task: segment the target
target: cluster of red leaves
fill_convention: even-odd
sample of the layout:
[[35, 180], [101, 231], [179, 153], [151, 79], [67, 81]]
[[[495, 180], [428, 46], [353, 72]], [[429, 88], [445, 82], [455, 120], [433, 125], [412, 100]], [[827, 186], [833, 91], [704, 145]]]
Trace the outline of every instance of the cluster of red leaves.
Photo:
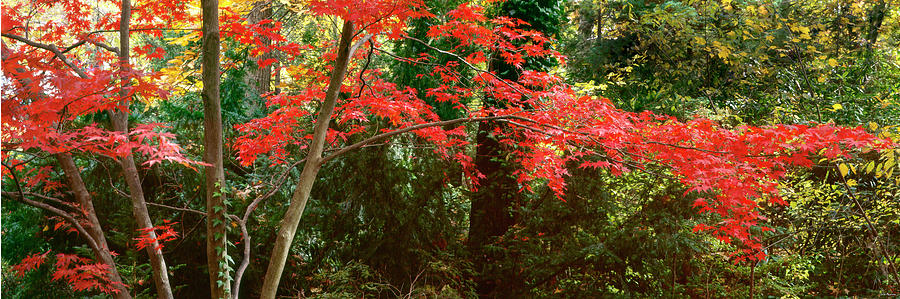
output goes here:
[[[74, 291], [82, 291], [95, 289], [106, 294], [113, 294], [119, 292], [118, 284], [111, 281], [109, 277], [110, 266], [106, 264], [94, 262], [93, 260], [72, 254], [59, 253], [55, 255], [55, 269], [51, 277], [53, 281], [64, 280], [71, 286]], [[28, 272], [38, 268], [46, 262], [49, 252], [49, 250], [41, 254], [32, 254], [25, 258], [19, 264], [11, 266], [17, 277], [23, 277]]]
[[[241, 14], [226, 10], [221, 16], [221, 28], [223, 37], [233, 39], [240, 44], [249, 47], [251, 51], [250, 54], [255, 57], [274, 51], [278, 51], [289, 57], [301, 55], [305, 51], [312, 49], [312, 45], [302, 45], [288, 41], [281, 33], [282, 23], [275, 21], [266, 19], [255, 23], [248, 23], [247, 19], [241, 16]], [[277, 61], [274, 57], [259, 62], [259, 67], [263, 68]]]
[[[432, 77], [445, 84], [424, 92], [435, 101], [453, 103], [470, 117], [498, 117], [507, 125], [492, 132], [510, 149], [521, 168], [515, 173], [523, 190], [528, 190], [534, 181], [545, 182], [562, 200], [569, 161], [580, 161], [581, 167], [603, 169], [615, 174], [656, 165], [669, 169], [665, 175], [675, 178], [702, 197], [695, 204], [701, 213], [712, 213], [720, 219], [719, 223], [699, 225], [694, 230], [708, 232], [723, 241], [738, 243], [737, 260], [763, 258], [762, 245], [752, 232], [769, 230], [758, 210], [760, 199], [782, 205], [775, 183], [794, 167], [811, 167], [813, 155], [834, 158], [861, 149], [881, 149], [890, 146], [889, 142], [875, 138], [860, 128], [843, 128], [827, 124], [810, 126], [788, 125], [726, 129], [709, 120], [700, 118], [684, 122], [650, 113], [631, 113], [617, 109], [606, 99], [579, 96], [557, 76], [546, 72], [521, 70], [517, 81], [505, 80], [488, 71], [479, 71], [473, 80], [465, 79], [458, 71], [461, 66], [476, 70], [490, 55], [520, 69], [526, 57], [556, 58], [562, 61], [562, 56], [549, 48], [549, 39], [534, 31], [525, 29], [525, 22], [508, 18], [488, 20], [477, 5], [465, 4], [448, 13], [450, 20], [428, 30], [429, 39], [451, 39], [457, 47], [438, 51], [455, 59], [442, 64], [431, 62], [438, 60], [426, 54], [414, 58], [392, 57], [404, 62], [432, 66], [432, 72], [419, 75]], [[333, 148], [340, 148], [353, 135], [382, 133], [438, 121], [437, 117], [413, 89], [384, 81], [379, 70], [366, 70], [367, 54], [360, 50], [351, 65], [351, 72], [340, 91], [353, 96], [339, 100], [327, 141]], [[311, 86], [290, 94], [269, 97], [269, 105], [275, 109], [269, 116], [236, 127], [243, 134], [236, 139], [235, 146], [242, 164], [249, 165], [260, 155], [268, 154], [272, 163], [282, 163], [304, 149], [309, 140], [317, 102], [324, 97], [324, 86]], [[474, 181], [482, 176], [473, 169], [472, 158], [462, 153], [469, 140], [463, 127], [448, 128], [433, 126], [412, 132], [437, 146], [435, 150], [447, 159], [459, 162]], [[460, 100], [484, 94], [504, 103], [504, 107], [470, 111]], [[346, 17], [340, 9], [325, 9], [337, 1], [318, 3], [320, 12]], [[308, 69], [306, 73], [325, 81], [329, 70]], [[386, 121], [391, 127], [375, 129], [370, 124], [377, 119]], [[378, 48], [378, 35], [368, 45]], [[323, 55], [327, 60], [335, 57], [334, 51]]]
[[[96, 9], [96, 5], [107, 5], [111, 7], [121, 6], [121, 1], [109, 0], [94, 2], [75, 0], [58, 1], [52, 0], [40, 0], [42, 1], [6, 2], [2, 3], [3, 33], [28, 36], [35, 41], [50, 44], [76, 43], [82, 41], [93, 41], [107, 43], [111, 41], [104, 32], [113, 32], [119, 29], [119, 10]], [[190, 12], [190, 1], [173, 0], [163, 1], [141, 1], [133, 4], [130, 28], [162, 38], [162, 29], [172, 28], [174, 24], [184, 24], [195, 23], [199, 20], [199, 16]], [[105, 50], [97, 51], [88, 48], [86, 52], [96, 56], [100, 61], [115, 61], [115, 55]], [[155, 48], [151, 53], [153, 58], [164, 53], [159, 48]], [[52, 16], [53, 20], [35, 20], [35, 17]], [[147, 53], [147, 49], [141, 49], [137, 54], [141, 55]], [[25, 34], [26, 28], [29, 33], [39, 32], [41, 35]]]
[[117, 284], [113, 282], [109, 279], [110, 266], [106, 264], [95, 262], [91, 259], [85, 258], [72, 254], [63, 254], [61, 253], [56, 255], [55, 271], [52, 275], [53, 280], [64, 280], [72, 287], [74, 291], [81, 291], [95, 289], [108, 294], [118, 293], [120, 291]]
[[518, 172], [520, 183], [527, 189], [527, 182], [537, 179], [545, 180], [559, 196], [564, 192], [567, 160], [582, 159], [581, 167], [609, 169], [613, 174], [634, 169], [643, 169], [650, 165], [665, 166], [673, 176], [688, 188], [686, 193], [696, 192], [702, 197], [694, 203], [701, 213], [714, 213], [721, 221], [712, 225], [699, 224], [694, 231], [707, 231], [723, 241], [734, 241], [742, 245], [736, 260], [764, 257], [760, 240], [752, 235], [754, 227], [764, 231], [772, 229], [761, 225], [765, 218], [758, 212], [759, 200], [766, 200], [771, 204], [785, 204], [778, 195], [777, 182], [793, 167], [812, 167], [811, 157], [837, 158], [858, 149], [875, 150], [890, 147], [890, 142], [877, 139], [860, 128], [844, 128], [826, 124], [813, 126], [795, 125], [782, 125], [767, 127], [744, 126], [730, 130], [702, 117], [682, 123], [674, 118], [645, 113], [629, 113], [616, 109], [606, 100], [583, 97], [562, 97], [538, 103], [536, 112], [522, 113], [529, 121], [511, 122], [520, 129], [499, 132], [506, 142], [514, 146], [523, 168]]
[[45, 262], [48, 255], [50, 251], [48, 251], [41, 254], [34, 254], [30, 255], [25, 258], [18, 264], [12, 266], [11, 268], [13, 272], [15, 272], [16, 277], [23, 278], [25, 274], [30, 271], [38, 268]]
[[177, 222], [171, 222], [168, 220], [164, 220], [164, 224], [155, 226], [150, 228], [138, 229], [140, 236], [133, 239], [138, 242], [134, 246], [141, 251], [149, 246], [154, 246], [154, 250], [161, 250], [163, 247], [163, 243], [169, 241], [177, 239], [179, 233], [171, 227], [179, 223]]
[[[118, 61], [115, 55], [96, 57], [97, 63], [90, 65], [79, 59], [75, 51], [62, 54], [68, 64], [51, 52], [43, 49], [35, 50], [31, 45], [4, 42], [2, 46], [3, 55], [2, 68], [4, 79], [2, 83], [2, 119], [4, 159], [8, 150], [15, 149], [21, 151], [38, 150], [52, 154], [75, 151], [94, 153], [112, 157], [120, 157], [133, 151], [145, 155], [148, 167], [163, 160], [187, 164], [197, 164], [182, 156], [180, 147], [172, 141], [174, 135], [156, 130], [165, 126], [157, 124], [140, 124], [127, 135], [106, 130], [93, 125], [76, 127], [80, 117], [113, 109], [127, 110], [129, 100], [135, 97], [148, 98], [166, 98], [167, 92], [155, 83], [160, 74], [142, 72], [133, 68], [117, 69]], [[53, 8], [61, 4], [69, 22], [81, 22], [78, 15], [81, 10], [77, 0], [58, 3], [35, 2], [30, 8], [39, 11]], [[79, 30], [88, 30], [78, 26], [58, 36], [49, 31], [31, 38], [36, 41], [45, 42], [54, 47], [54, 43], [80, 38]], [[4, 27], [4, 33], [18, 34], [25, 29], [17, 25], [26, 17], [22, 2], [11, 8], [4, 7], [5, 16], [16, 21], [9, 27]], [[82, 75], [75, 74], [73, 67], [83, 71]], [[123, 87], [122, 78], [128, 81], [128, 85]], [[119, 96], [124, 87], [125, 98]]]
[[366, 31], [375, 34], [385, 34], [390, 38], [395, 39], [402, 36], [402, 31], [410, 19], [433, 16], [427, 9], [423, 1], [419, 0], [367, 0], [363, 5], [354, 0], [311, 0], [308, 4], [313, 14], [339, 17], [343, 20], [350, 21], [363, 26]]

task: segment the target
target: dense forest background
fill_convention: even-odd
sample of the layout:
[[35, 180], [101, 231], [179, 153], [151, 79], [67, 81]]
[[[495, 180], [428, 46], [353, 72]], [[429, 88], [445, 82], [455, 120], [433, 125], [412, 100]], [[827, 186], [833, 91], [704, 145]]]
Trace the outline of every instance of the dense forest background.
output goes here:
[[[841, 161], [819, 159], [813, 168], [792, 170], [778, 185], [788, 205], [761, 204], [761, 210], [774, 232], [761, 233], [766, 259], [740, 262], [731, 255], [738, 246], [694, 230], [697, 224], [717, 221], [708, 214], [698, 214], [694, 194], [660, 168], [621, 174], [570, 165], [563, 201], [545, 183], [531, 182], [531, 192], [522, 192], [499, 148], [490, 146], [490, 134], [471, 134], [470, 153], [494, 150], [494, 158], [474, 162], [490, 170], [477, 192], [462, 166], [442, 159], [428, 142], [413, 134], [346, 154], [323, 166], [292, 243], [278, 294], [291, 297], [340, 298], [400, 297], [467, 298], [482, 296], [525, 298], [691, 297], [696, 298], [895, 296], [900, 290], [900, 200], [900, 172], [895, 173], [894, 151], [854, 155]], [[898, 139], [900, 120], [900, 6], [897, 1], [777, 1], [509, 0], [499, 3], [484, 3], [490, 16], [513, 16], [555, 39], [550, 46], [568, 56], [568, 61], [529, 59], [526, 66], [560, 75], [581, 94], [608, 97], [618, 108], [633, 112], [650, 111], [684, 120], [703, 116], [729, 128], [752, 125], [832, 123], [863, 128], [880, 137]], [[265, 95], [285, 93], [318, 79], [296, 73], [293, 65], [325, 67], [317, 55], [285, 57], [256, 56], [246, 43], [227, 37], [222, 39], [221, 103], [224, 141], [224, 175], [227, 210], [239, 217], [256, 198], [267, 196], [246, 224], [253, 256], [243, 278], [242, 297], [257, 297], [277, 230], [293, 192], [282, 181], [295, 181], [302, 169], [272, 162], [274, 155], [244, 166], [235, 157], [236, 126], [264, 116], [274, 108], [266, 105]], [[138, 168], [150, 215], [161, 226], [164, 218], [178, 236], [163, 247], [173, 294], [177, 299], [210, 297], [206, 247], [206, 193], [204, 173], [174, 162]], [[41, 267], [23, 274], [12, 269], [29, 256], [49, 251], [92, 255], [76, 234], [57, 227], [58, 219], [9, 195], [17, 189], [4, 175], [2, 207], [2, 297], [7, 298], [62, 298], [104, 296], [95, 290], [77, 291], [54, 275], [53, 267]], [[173, 84], [168, 100], [132, 102], [130, 120], [134, 123], [167, 123], [189, 159], [203, 160], [204, 119], [200, 92], [202, 38], [185, 31], [162, 31], [163, 35], [132, 37], [132, 43], [162, 48], [165, 56], [146, 62]], [[84, 154], [75, 158], [115, 256], [120, 276], [135, 297], [156, 297], [148, 255], [133, 249], [138, 225], [133, 215], [118, 162]], [[341, 22], [307, 13], [303, 1], [228, 2], [249, 20], [273, 19], [282, 23], [281, 35], [307, 45], [335, 38]], [[441, 85], [437, 79], [417, 76], [429, 67], [399, 62], [387, 56], [375, 56], [366, 64], [384, 71], [384, 76], [421, 91]], [[426, 0], [436, 18], [417, 19], [405, 27], [409, 35], [428, 42], [427, 28], [447, 18], [442, 14], [461, 5], [460, 0]], [[451, 59], [424, 44], [402, 39], [379, 46], [407, 58], [423, 53]], [[231, 267], [237, 268], [245, 242], [236, 219], [225, 217]], [[38, 155], [20, 173], [26, 176], [58, 162]], [[442, 119], [454, 119], [459, 112], [447, 103], [431, 102]], [[487, 124], [464, 124], [469, 132], [491, 132]], [[484, 98], [474, 97], [467, 105], [503, 105]], [[500, 76], [516, 76], [506, 65], [493, 65]], [[90, 121], [110, 123], [106, 113], [96, 113]], [[46, 176], [62, 181], [63, 173], [51, 171]], [[437, 48], [452, 46], [435, 39]]]

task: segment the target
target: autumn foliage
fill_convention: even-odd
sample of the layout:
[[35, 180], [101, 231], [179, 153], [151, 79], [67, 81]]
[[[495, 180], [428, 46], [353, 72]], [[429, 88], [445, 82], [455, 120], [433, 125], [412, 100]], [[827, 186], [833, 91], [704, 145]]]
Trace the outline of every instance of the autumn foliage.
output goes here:
[[[863, 129], [823, 124], [726, 127], [703, 117], [684, 120], [648, 112], [634, 113], [617, 109], [609, 99], [580, 95], [556, 73], [524, 69], [530, 59], [551, 59], [563, 65], [566, 58], [551, 47], [552, 39], [530, 28], [527, 22], [507, 17], [489, 18], [478, 4], [464, 3], [447, 13], [447, 21], [429, 27], [427, 41], [416, 39], [404, 31], [411, 19], [435, 18], [421, 0], [314, 1], [306, 4], [315, 16], [330, 16], [358, 24], [353, 54], [327, 134], [325, 162], [359, 146], [391, 142], [393, 135], [408, 132], [429, 143], [445, 162], [458, 163], [476, 188], [483, 176], [474, 169], [469, 153], [474, 138], [465, 123], [491, 121], [505, 124], [491, 133], [510, 151], [518, 169], [514, 174], [522, 192], [530, 192], [535, 185], [545, 184], [563, 201], [569, 164], [614, 175], [640, 170], [675, 179], [700, 197], [693, 203], [699, 213], [715, 215], [716, 222], [697, 225], [693, 231], [711, 234], [720, 240], [739, 245], [734, 261], [764, 259], [760, 234], [771, 229], [759, 210], [761, 205], [784, 205], [777, 183], [794, 168], [813, 166], [818, 159], [831, 159], [893, 147], [891, 142], [873, 137]], [[22, 172], [29, 155], [81, 154], [116, 159], [135, 152], [147, 168], [171, 161], [192, 168], [203, 164], [188, 158], [165, 123], [136, 123], [127, 134], [111, 130], [90, 116], [112, 109], [128, 111], [132, 98], [148, 102], [164, 100], [169, 96], [161, 74], [136, 64], [120, 70], [115, 54], [99, 48], [109, 41], [98, 31], [119, 29], [116, 13], [100, 15], [95, 23], [83, 16], [93, 8], [85, 1], [39, 1], [3, 4], [3, 179], [13, 179], [11, 172]], [[226, 10], [221, 16], [223, 37], [248, 46], [253, 57], [277, 51], [286, 66], [299, 56], [316, 56], [328, 65], [292, 65], [290, 69], [314, 84], [266, 96], [267, 116], [234, 126], [240, 136], [226, 142], [236, 151], [239, 164], [285, 165], [299, 160], [313, 137], [313, 128], [337, 55], [335, 41], [327, 40], [315, 45], [294, 44], [281, 34], [282, 24], [268, 19], [251, 25], [239, 12]], [[136, 33], [161, 37], [161, 28], [180, 27], [191, 30], [199, 20], [184, 1], [145, 1], [136, 6], [132, 26]], [[110, 266], [84, 257], [59, 253], [55, 257], [53, 280], [66, 280], [76, 291], [94, 289], [108, 293], [117, 291], [106, 275]], [[392, 82], [386, 71], [373, 66], [373, 56], [431, 68], [418, 76], [443, 83], [438, 87], [420, 90]], [[50, 179], [49, 168], [37, 168], [18, 175], [25, 178], [15, 191], [60, 194], [63, 184]], [[155, 239], [142, 230], [134, 236], [136, 250], [179, 237], [170, 221], [153, 228]], [[441, 58], [426, 54], [404, 58], [391, 52], [388, 43], [406, 39], [438, 52]], [[62, 19], [27, 26], [28, 10], [62, 9]], [[465, 116], [452, 123], [440, 119], [428, 101], [451, 104]], [[12, 268], [19, 276], [42, 265], [49, 257], [47, 252], [29, 256]], [[503, 79], [488, 66], [497, 59], [518, 69], [518, 80]], [[132, 49], [143, 61], [164, 57], [163, 48], [143, 44]], [[494, 108], [479, 103], [488, 97], [503, 104]], [[259, 61], [258, 67], [271, 66], [278, 58]], [[456, 46], [436, 49], [436, 40]], [[461, 73], [460, 69], [475, 72], [472, 76]]]
[[[565, 191], [566, 163], [575, 160], [583, 167], [607, 170], [613, 174], [644, 169], [651, 165], [668, 167], [667, 173], [701, 196], [695, 203], [700, 213], [715, 213], [722, 221], [697, 226], [694, 231], [707, 231], [723, 241], [744, 244], [736, 260], [764, 258], [758, 234], [769, 229], [758, 210], [760, 203], [785, 204], [778, 194], [777, 181], [795, 167], [811, 167], [815, 158], [836, 158], [860, 150], [866, 151], [888, 148], [892, 143], [874, 137], [861, 128], [844, 128], [826, 124], [724, 128], [712, 121], [700, 118], [686, 121], [650, 113], [630, 113], [615, 108], [609, 100], [578, 95], [562, 78], [546, 72], [522, 70], [518, 81], [504, 80], [493, 73], [477, 68], [492, 56], [518, 68], [530, 57], [552, 58], [564, 61], [563, 57], [548, 47], [549, 40], [538, 32], [526, 29], [527, 23], [509, 18], [487, 19], [479, 6], [463, 4], [448, 13], [449, 22], [430, 27], [429, 38], [454, 40], [459, 46], [440, 52], [455, 58], [444, 64], [431, 63], [433, 57], [395, 58], [407, 63], [432, 66], [433, 72], [420, 75], [433, 77], [444, 84], [426, 91], [426, 96], [438, 102], [449, 102], [472, 118], [492, 117], [509, 125], [506, 130], [493, 133], [512, 150], [521, 169], [515, 173], [524, 192], [535, 182], [546, 182], [561, 200]], [[440, 121], [416, 90], [384, 81], [381, 71], [366, 69], [366, 59], [361, 50], [341, 91], [351, 96], [340, 100], [333, 119], [337, 126], [330, 129], [327, 144], [338, 150], [354, 136], [370, 134], [369, 125], [375, 120], [386, 120], [392, 128], [380, 128], [378, 134]], [[309, 131], [316, 100], [323, 97], [324, 89], [314, 86], [291, 95], [273, 95], [267, 103], [274, 111], [267, 116], [236, 127], [244, 134], [234, 142], [242, 164], [248, 165], [265, 153], [274, 165], [291, 160], [312, 136]], [[463, 126], [451, 128], [432, 126], [412, 132], [436, 146], [436, 152], [472, 171], [471, 158], [463, 153], [470, 140]], [[459, 100], [486, 94], [505, 103], [505, 108], [470, 107]], [[454, 70], [462, 64], [479, 71], [471, 81]], [[325, 79], [328, 70], [306, 69], [305, 73]], [[470, 178], [477, 183], [480, 173], [469, 172]], [[325, 52], [323, 58], [333, 60], [335, 54]], [[378, 39], [372, 39], [372, 47], [379, 47]]]

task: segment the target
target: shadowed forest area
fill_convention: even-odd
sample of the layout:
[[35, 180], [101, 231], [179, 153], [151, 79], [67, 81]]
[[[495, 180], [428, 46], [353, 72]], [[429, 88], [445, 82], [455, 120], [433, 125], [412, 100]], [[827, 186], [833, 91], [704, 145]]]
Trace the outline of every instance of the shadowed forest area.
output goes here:
[[896, 0], [697, 0], [675, 1], [631, 0], [257, 0], [97, 0], [9, 0], [2, 4], [2, 298], [895, 298], [900, 294], [900, 83], [900, 3]]

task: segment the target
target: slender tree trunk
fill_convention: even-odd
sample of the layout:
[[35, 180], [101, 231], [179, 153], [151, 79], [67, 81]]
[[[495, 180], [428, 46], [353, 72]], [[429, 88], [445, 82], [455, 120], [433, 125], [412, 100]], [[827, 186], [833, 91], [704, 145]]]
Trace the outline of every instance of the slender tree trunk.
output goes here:
[[[153, 225], [147, 208], [140, 177], [132, 153], [118, 160], [123, 170], [126, 182], [128, 186], [132, 203], [133, 215], [140, 229], [148, 230], [148, 237], [155, 239], [156, 235], [152, 229]], [[168, 270], [158, 242], [154, 240], [146, 249], [149, 256], [150, 264], [153, 270], [153, 276], [158, 298], [174, 298], [169, 281]], [[119, 51], [120, 66], [122, 70], [128, 70], [130, 62], [129, 28], [131, 13], [131, 0], [123, 0], [120, 24], [120, 42]], [[128, 134], [128, 114], [123, 111], [108, 110], [113, 130]], [[126, 88], [128, 78], [123, 78], [122, 87], [119, 96], [123, 99], [129, 95]]]
[[279, 226], [279, 230], [263, 283], [261, 298], [266, 299], [274, 299], [287, 258], [292, 241], [319, 170], [321, 166], [325, 140], [331, 118], [342, 83], [346, 75], [351, 54], [351, 43], [354, 32], [354, 25], [349, 21], [345, 21], [341, 33], [337, 57], [335, 61], [334, 68], [314, 129], [313, 138], [310, 144], [303, 170], [297, 183], [289, 206]]
[[598, 3], [596, 23], [596, 37], [595, 44], [598, 45], [600, 44], [603, 38], [603, 26], [604, 26], [603, 22], [604, 12], [605, 14], [604, 7], [603, 8], [604, 3], [600, 2], [601, 3]]
[[81, 177], [80, 172], [73, 159], [68, 153], [57, 154], [57, 159], [73, 192], [81, 210], [85, 213], [85, 217], [89, 224], [84, 226], [85, 230], [88, 234], [97, 244], [98, 248], [94, 248], [94, 256], [101, 262], [110, 266], [109, 276], [110, 282], [115, 283], [119, 292], [112, 296], [117, 299], [125, 299], [132, 298], [128, 290], [125, 286], [118, 271], [114, 260], [110, 252], [106, 238], [96, 214], [93, 204], [92, 197], [88, 191]]
[[207, 246], [206, 251], [209, 273], [211, 298], [227, 298], [229, 294], [230, 282], [230, 273], [226, 260], [227, 255], [226, 246], [226, 206], [224, 202], [225, 185], [223, 157], [223, 130], [219, 89], [220, 85], [220, 38], [218, 18], [218, 0], [202, 0], [202, 30], [203, 34], [202, 55], [202, 78], [203, 86], [202, 95], [204, 110], [204, 162], [209, 164], [205, 169], [205, 178], [207, 213]]

